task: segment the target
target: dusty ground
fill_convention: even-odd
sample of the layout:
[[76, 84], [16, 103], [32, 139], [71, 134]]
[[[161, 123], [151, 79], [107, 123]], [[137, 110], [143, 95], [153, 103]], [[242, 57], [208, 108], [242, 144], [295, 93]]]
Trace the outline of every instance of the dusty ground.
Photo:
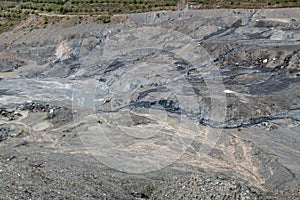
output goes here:
[[126, 23], [107, 25], [91, 24], [65, 28], [56, 26], [35, 30], [25, 34], [22, 30], [4, 33], [0, 37], [1, 50], [0, 75], [0, 117], [0, 174], [1, 180], [0, 195], [2, 199], [237, 199], [299, 199], [300, 151], [299, 137], [300, 131], [300, 63], [300, 13], [298, 8], [271, 10], [220, 10], [161, 12], [129, 15]]

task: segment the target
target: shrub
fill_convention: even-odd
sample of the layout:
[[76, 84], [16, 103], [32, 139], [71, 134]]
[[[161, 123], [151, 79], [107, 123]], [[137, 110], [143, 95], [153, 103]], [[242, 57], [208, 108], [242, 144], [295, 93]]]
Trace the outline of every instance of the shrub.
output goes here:
[[50, 6], [48, 6], [46, 10], [48, 11], [46, 12], [52, 12], [53, 10], [54, 9]]
[[110, 23], [110, 16], [108, 15], [102, 15], [98, 17], [98, 20], [102, 21], [104, 23]]

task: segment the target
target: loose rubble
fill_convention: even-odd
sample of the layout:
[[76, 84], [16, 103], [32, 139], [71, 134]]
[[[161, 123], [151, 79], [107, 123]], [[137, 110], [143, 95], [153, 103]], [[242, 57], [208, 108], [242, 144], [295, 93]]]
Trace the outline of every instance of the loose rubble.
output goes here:
[[[4, 53], [0, 53], [0, 176], [1, 182], [0, 199], [299, 199], [300, 177], [299, 137], [300, 129], [300, 67], [300, 21], [299, 8], [272, 10], [189, 10], [170, 12], [163, 11], [128, 15], [122, 24], [79, 24], [73, 27], [62, 28], [58, 25], [51, 25], [25, 33], [20, 30], [1, 34], [0, 44], [10, 44]], [[202, 58], [202, 62], [190, 63], [189, 58]], [[110, 159], [114, 160], [114, 167], [105, 162]], [[160, 165], [170, 158], [174, 160], [166, 165]], [[146, 41], [140, 42], [148, 34], [152, 35]], [[138, 163], [138, 168], [125, 168]], [[161, 167], [153, 171], [149, 170], [154, 166]], [[217, 118], [224, 111], [224, 119]], [[135, 173], [126, 173], [128, 169]]]

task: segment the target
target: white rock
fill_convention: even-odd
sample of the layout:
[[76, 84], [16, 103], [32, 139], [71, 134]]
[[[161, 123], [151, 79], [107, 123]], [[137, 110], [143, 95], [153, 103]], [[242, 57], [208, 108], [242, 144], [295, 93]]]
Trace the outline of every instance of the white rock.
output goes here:
[[64, 60], [70, 57], [71, 51], [68, 46], [67, 42], [65, 41], [64, 41], [60, 43], [56, 49], [56, 51], [55, 56], [56, 56], [58, 60]]
[[268, 63], [268, 59], [265, 59], [264, 58], [263, 63], [267, 64], [265, 63]]
[[224, 90], [224, 93], [231, 94], [235, 94], [237, 93], [231, 90]]

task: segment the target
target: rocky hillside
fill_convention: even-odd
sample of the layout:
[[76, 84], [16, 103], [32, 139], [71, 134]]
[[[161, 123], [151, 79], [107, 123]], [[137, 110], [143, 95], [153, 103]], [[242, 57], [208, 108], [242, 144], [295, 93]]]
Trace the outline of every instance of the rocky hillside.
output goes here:
[[173, 12], [163, 11], [121, 16], [123, 23], [104, 24], [88, 23], [63, 28], [60, 24], [52, 24], [45, 28], [26, 30], [22, 28], [0, 34], [0, 174], [1, 180], [0, 195], [2, 199], [18, 198], [23, 199], [189, 199], [298, 199], [300, 194], [300, 145], [299, 141], [300, 127], [300, 9], [295, 8], [272, 10], [186, 10]]

